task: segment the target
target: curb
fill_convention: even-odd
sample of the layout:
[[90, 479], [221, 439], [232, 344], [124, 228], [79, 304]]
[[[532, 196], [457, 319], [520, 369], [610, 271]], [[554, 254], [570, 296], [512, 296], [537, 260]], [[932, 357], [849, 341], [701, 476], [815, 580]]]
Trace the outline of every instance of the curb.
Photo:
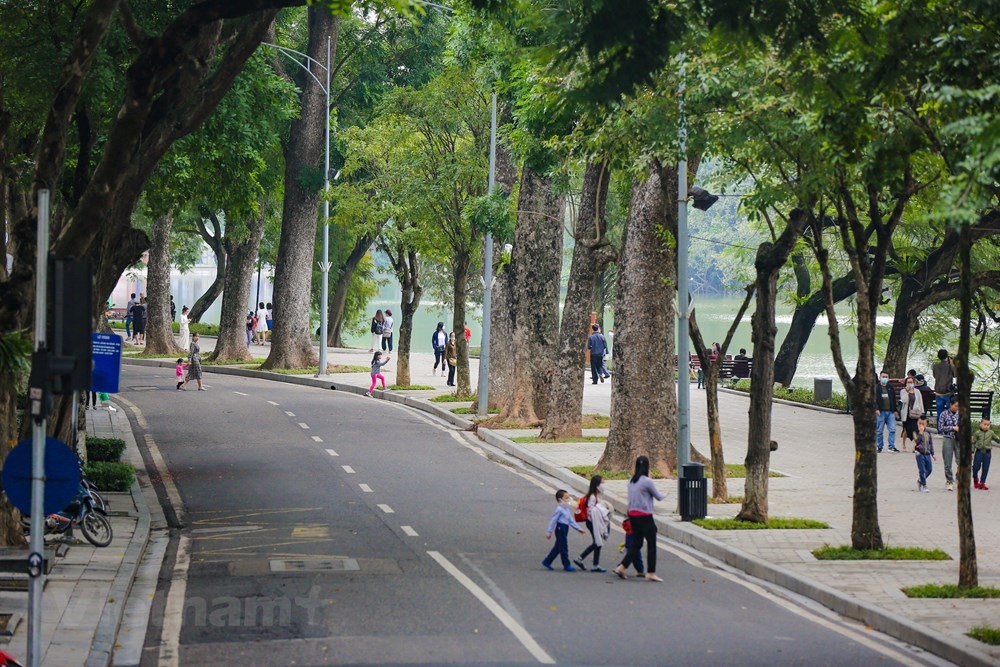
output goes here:
[[[704, 535], [702, 530], [680, 522], [654, 516], [658, 528], [667, 538], [696, 550], [747, 574], [813, 600], [840, 615], [858, 621], [875, 630], [905, 642], [963, 667], [995, 667], [995, 662], [991, 657], [951, 639], [938, 636], [928, 626], [906, 619], [898, 618], [878, 606], [851, 597], [844, 593], [806, 577], [783, 570], [776, 565]], [[482, 441], [505, 452], [582, 493], [586, 492], [588, 484], [583, 478], [534, 454], [494, 431], [481, 427], [475, 432]], [[203, 366], [203, 371], [237, 376], [276, 380], [293, 384], [322, 387], [332, 385], [329, 379], [287, 375], [225, 366]], [[380, 398], [431, 414], [465, 430], [471, 430], [473, 422], [421, 399], [390, 392], [382, 392]], [[123, 359], [124, 364], [170, 368], [174, 364], [157, 360]], [[775, 398], [776, 402], [834, 414], [848, 414], [837, 410]], [[335, 386], [336, 390], [364, 395], [364, 388], [346, 384]], [[623, 513], [628, 509], [621, 500], [608, 498], [617, 511]], [[746, 395], [746, 393], [719, 387], [721, 391]]]

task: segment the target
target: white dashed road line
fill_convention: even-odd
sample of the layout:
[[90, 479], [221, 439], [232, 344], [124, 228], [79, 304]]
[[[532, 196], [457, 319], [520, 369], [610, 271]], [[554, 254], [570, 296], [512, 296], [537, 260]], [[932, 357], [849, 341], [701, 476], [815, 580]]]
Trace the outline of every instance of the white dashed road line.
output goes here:
[[289, 411], [285, 411], [285, 414], [290, 417], [295, 417], [295, 415], [293, 412]]
[[249, 396], [249, 394], [237, 391], [232, 392], [237, 395], [244, 396]]
[[418, 533], [410, 526], [406, 525], [402, 525], [401, 530], [408, 536], [413, 537], [417, 537]]
[[438, 563], [449, 574], [468, 590], [505, 626], [536, 659], [541, 664], [555, 664], [555, 660], [543, 649], [524, 627], [517, 622], [503, 607], [492, 598], [479, 586], [441, 554], [435, 551], [427, 551], [428, 555]]
[[312, 436], [312, 440], [316, 442], [323, 442], [322, 438], [318, 436]]
[[279, 406], [279, 403], [269, 400], [266, 402], [274, 406]]
[[367, 493], [371, 493], [373, 492], [369, 485], [363, 483], [358, 485], [363, 492]]
[[379, 504], [377, 505], [385, 514], [390, 514], [394, 513], [394, 511], [389, 505], [385, 504]]
[[340, 455], [334, 450], [332, 449], [326, 449], [327, 453], [331, 456], [336, 457]]
[[355, 474], [355, 470], [350, 466], [344, 465], [342, 467], [345, 473], [351, 474]]
[[310, 427], [305, 423], [299, 423], [299, 425], [302, 429], [307, 430], [309, 430]]

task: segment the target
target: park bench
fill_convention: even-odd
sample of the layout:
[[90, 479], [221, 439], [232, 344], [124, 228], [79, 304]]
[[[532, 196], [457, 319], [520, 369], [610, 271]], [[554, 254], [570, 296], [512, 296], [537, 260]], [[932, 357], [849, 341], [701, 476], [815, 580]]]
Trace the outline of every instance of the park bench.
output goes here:
[[[969, 407], [971, 418], [975, 421], [983, 417], [990, 417], [992, 408], [993, 391], [972, 391], [970, 395], [970, 402]], [[932, 388], [926, 384], [915, 388], [921, 393], [926, 415], [931, 425], [935, 426], [937, 421], [936, 406], [936, 396]], [[895, 393], [897, 400], [900, 392], [904, 387], [905, 379], [889, 379], [889, 386]]]
[[722, 360], [720, 372], [720, 377], [724, 379], [731, 379], [734, 381], [741, 379], [749, 378], [752, 367], [752, 359], [733, 359], [728, 357]]

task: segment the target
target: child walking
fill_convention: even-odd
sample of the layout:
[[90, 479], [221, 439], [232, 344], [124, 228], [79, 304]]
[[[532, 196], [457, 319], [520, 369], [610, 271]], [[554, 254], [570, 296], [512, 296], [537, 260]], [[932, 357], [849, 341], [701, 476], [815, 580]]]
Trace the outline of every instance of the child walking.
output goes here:
[[584, 561], [589, 554], [593, 553], [593, 572], [606, 572], [606, 569], [600, 566], [600, 556], [604, 541], [609, 536], [610, 522], [610, 516], [605, 507], [601, 504], [601, 497], [604, 489], [602, 476], [596, 475], [591, 478], [588, 493], [579, 502], [581, 511], [577, 514], [576, 518], [585, 517], [586, 525], [592, 536], [592, 542], [573, 563], [581, 570], [588, 571]]
[[926, 417], [922, 416], [917, 420], [917, 430], [913, 437], [915, 454], [918, 468], [918, 486], [917, 490], [925, 493], [929, 492], [927, 485], [927, 479], [932, 471], [932, 460], [936, 461], [933, 439], [931, 433], [926, 430], [927, 425], [927, 421]]
[[972, 434], [972, 444], [975, 451], [973, 466], [973, 474], [974, 488], [982, 490], [989, 490], [986, 484], [986, 480], [990, 466], [991, 458], [992, 441], [991, 422], [989, 418], [983, 418], [980, 424], [980, 429]]
[[369, 389], [365, 395], [369, 397], [373, 396], [372, 392], [376, 386], [377, 381], [381, 381], [381, 388], [383, 391], [387, 390], [386, 380], [380, 370], [391, 360], [391, 355], [386, 354], [383, 361], [381, 351], [375, 351], [372, 361], [371, 370], [371, 384]]
[[550, 552], [542, 562], [543, 567], [549, 570], [553, 570], [552, 564], [556, 557], [560, 557], [565, 571], [572, 572], [578, 570], [570, 562], [568, 551], [568, 531], [570, 526], [582, 534], [586, 533], [574, 520], [572, 514], [572, 501], [568, 492], [560, 488], [555, 495], [557, 506], [550, 519], [547, 530], [546, 539], [551, 539], [554, 532], [556, 541]]
[[188, 365], [184, 362], [183, 358], [178, 358], [175, 367], [175, 374], [177, 382], [176, 389], [179, 390], [183, 390], [184, 378], [184, 371]]

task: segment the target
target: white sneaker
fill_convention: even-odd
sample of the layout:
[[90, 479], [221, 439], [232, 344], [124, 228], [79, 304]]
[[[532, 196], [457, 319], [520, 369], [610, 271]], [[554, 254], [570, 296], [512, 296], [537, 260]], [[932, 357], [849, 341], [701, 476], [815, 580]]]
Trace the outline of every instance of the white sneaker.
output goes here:
[[369, 397], [373, 397], [373, 396], [372, 392], [368, 391], [366, 393], [365, 391], [365, 396]]
[[929, 489], [926, 485], [921, 488], [921, 492], [925, 493], [929, 493]]
[[954, 487], [953, 483], [947, 483], [947, 490], [950, 491], [954, 491]]

